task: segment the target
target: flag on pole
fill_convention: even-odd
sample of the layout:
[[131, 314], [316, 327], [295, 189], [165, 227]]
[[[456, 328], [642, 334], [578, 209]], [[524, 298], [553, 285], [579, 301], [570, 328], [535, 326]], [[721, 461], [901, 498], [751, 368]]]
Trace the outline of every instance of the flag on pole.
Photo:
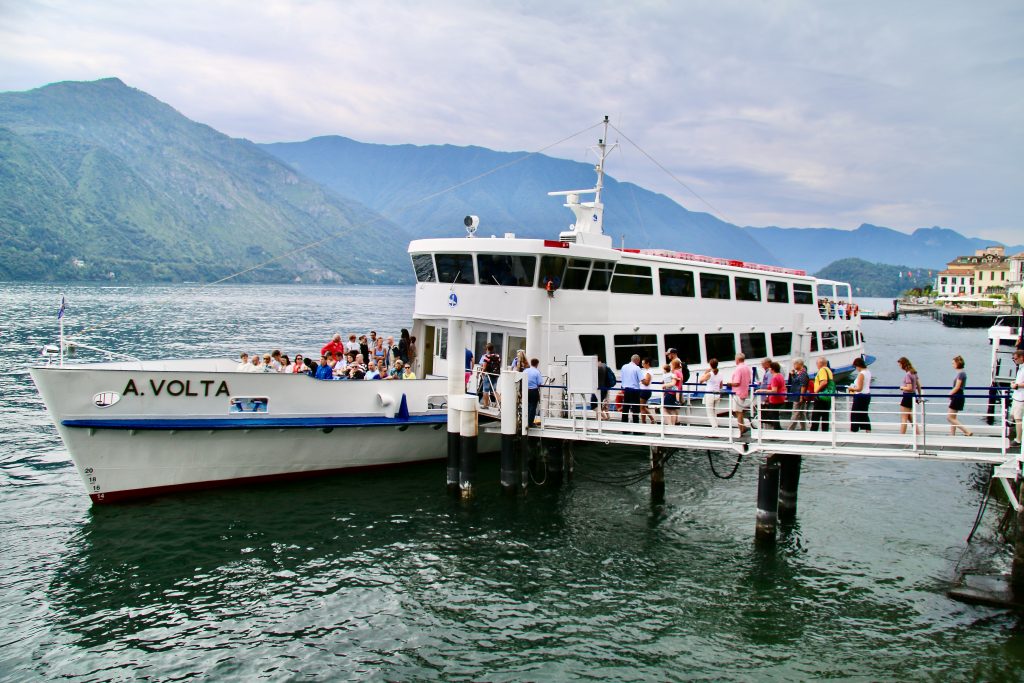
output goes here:
[[57, 317], [58, 321], [62, 319], [65, 313], [66, 308], [66, 304], [64, 295], [61, 296], [61, 302]]

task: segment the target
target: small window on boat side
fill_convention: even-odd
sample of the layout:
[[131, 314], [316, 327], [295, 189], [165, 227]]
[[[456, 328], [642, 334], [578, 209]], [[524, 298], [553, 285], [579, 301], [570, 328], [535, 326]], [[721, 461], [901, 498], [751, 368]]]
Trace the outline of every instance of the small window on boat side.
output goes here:
[[689, 365], [701, 364], [700, 343], [699, 334], [666, 334], [664, 337], [666, 353], [671, 348], [675, 348], [680, 359]]
[[536, 257], [513, 254], [477, 254], [477, 261], [480, 285], [490, 285], [524, 287], [532, 287], [536, 267]]
[[772, 356], [776, 357], [789, 355], [792, 351], [792, 342], [793, 334], [789, 332], [780, 332], [778, 333], [771, 333]]
[[604, 261], [594, 261], [591, 276], [586, 289], [594, 291], [607, 291], [611, 280], [611, 276], [614, 265], [614, 262]]
[[817, 284], [817, 297], [822, 298], [835, 299], [835, 292], [834, 285], [830, 284]]
[[841, 333], [842, 345], [845, 348], [853, 347], [855, 345], [854, 340], [854, 335], [853, 331], [844, 331]]
[[616, 293], [640, 294], [647, 295], [653, 294], [651, 271], [651, 267], [625, 264], [620, 262], [615, 269], [611, 285], [611, 292]]
[[268, 413], [269, 397], [231, 397], [229, 404], [229, 413]]
[[765, 280], [766, 290], [766, 300], [770, 302], [785, 303], [789, 303], [789, 294], [788, 283], [781, 281]]
[[811, 284], [793, 283], [793, 299], [795, 304], [814, 304], [814, 299]]
[[816, 352], [819, 350], [818, 333], [816, 332], [811, 332], [810, 345], [810, 352]]
[[436, 254], [435, 258], [437, 266], [438, 281], [444, 283], [474, 284], [473, 260], [471, 255], [465, 254]]
[[692, 272], [688, 271], [664, 268], [660, 268], [659, 272], [660, 292], [662, 296], [691, 297], [695, 297], [695, 287], [694, 276]]
[[741, 352], [748, 358], [764, 358], [768, 356], [767, 349], [766, 338], [764, 333], [740, 333], [740, 344]]
[[847, 301], [851, 298], [849, 285], [843, 284], [845, 285], [836, 285], [836, 295], [839, 300]]
[[606, 347], [604, 335], [579, 335], [579, 339], [581, 350], [581, 355], [588, 356], [596, 356], [602, 362], [606, 362]]
[[436, 282], [436, 276], [432, 254], [413, 254], [412, 260], [417, 282]]
[[736, 355], [735, 336], [730, 333], [712, 333], [705, 335], [705, 346], [708, 359], [716, 358], [721, 362], [732, 362]]
[[717, 299], [730, 299], [729, 280], [728, 276], [710, 273], [700, 273], [701, 296], [704, 298]]
[[582, 290], [586, 288], [587, 281], [590, 269], [591, 261], [587, 259], [571, 258], [566, 269], [562, 286], [563, 289], [578, 290]]
[[626, 335], [614, 335], [616, 370], [630, 361], [633, 354], [639, 355], [641, 359], [650, 359], [653, 366], [658, 364], [657, 336], [652, 334], [630, 334]]
[[546, 288], [550, 280], [553, 289], [560, 289], [563, 285], [562, 281], [567, 261], [565, 257], [559, 256], [545, 255], [541, 257], [539, 275], [537, 286], [541, 288]]
[[826, 351], [839, 349], [839, 344], [838, 333], [835, 331], [823, 331], [821, 335], [822, 345], [822, 350]]
[[760, 281], [757, 279], [741, 277], [735, 277], [735, 294], [737, 300], [752, 301], [761, 301], [760, 285]]

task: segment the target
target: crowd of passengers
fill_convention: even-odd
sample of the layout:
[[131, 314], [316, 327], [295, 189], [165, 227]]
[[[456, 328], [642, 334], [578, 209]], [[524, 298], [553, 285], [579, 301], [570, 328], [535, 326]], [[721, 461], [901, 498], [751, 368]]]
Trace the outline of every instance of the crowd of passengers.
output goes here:
[[323, 380], [387, 380], [416, 379], [414, 368], [416, 357], [416, 338], [409, 335], [408, 329], [402, 329], [397, 344], [393, 336], [378, 336], [376, 330], [359, 336], [353, 333], [348, 335], [348, 341], [344, 341], [340, 333], [334, 335], [330, 341], [321, 348], [319, 361], [299, 353], [292, 359], [278, 350], [263, 354], [240, 353], [240, 362], [236, 368], [237, 372], [300, 374]]
[[848, 319], [855, 318], [859, 313], [859, 305], [842, 301], [836, 301], [825, 298], [819, 298], [818, 303], [819, 311], [823, 319]]

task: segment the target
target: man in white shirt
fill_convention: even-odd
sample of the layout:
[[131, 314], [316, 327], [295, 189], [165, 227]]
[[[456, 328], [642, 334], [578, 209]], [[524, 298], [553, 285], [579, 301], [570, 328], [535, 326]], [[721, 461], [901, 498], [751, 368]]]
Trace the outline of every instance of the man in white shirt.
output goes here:
[[354, 333], [350, 333], [348, 336], [348, 341], [344, 345], [344, 349], [346, 353], [351, 352], [360, 352], [360, 346]]
[[1017, 366], [1017, 370], [1015, 379], [1011, 384], [1012, 393], [1011, 416], [1015, 423], [1015, 432], [1016, 438], [1010, 441], [1010, 449], [1021, 449], [1022, 431], [1024, 428], [1024, 350], [1018, 350], [1014, 352], [1014, 361]]
[[629, 417], [632, 412], [632, 422], [640, 423], [639, 404], [642, 374], [640, 367], [640, 358], [638, 354], [633, 354], [630, 361], [622, 366], [620, 379], [623, 390], [622, 411], [622, 422], [630, 422]]
[[240, 362], [236, 368], [236, 372], [249, 372], [249, 357], [247, 353], [243, 352], [240, 355]]

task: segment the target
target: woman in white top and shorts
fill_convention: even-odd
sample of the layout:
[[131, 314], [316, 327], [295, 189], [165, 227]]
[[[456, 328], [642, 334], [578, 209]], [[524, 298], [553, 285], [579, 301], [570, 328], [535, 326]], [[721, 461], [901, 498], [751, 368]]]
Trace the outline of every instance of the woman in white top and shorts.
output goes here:
[[871, 397], [870, 395], [872, 376], [863, 358], [859, 357], [853, 360], [853, 366], [859, 370], [856, 380], [849, 390], [853, 397], [850, 415], [851, 425], [851, 433], [860, 431], [871, 432], [871, 426], [868, 411]]
[[705, 384], [703, 401], [705, 406], [707, 417], [711, 427], [718, 428], [717, 415], [718, 409], [717, 407], [720, 400], [722, 387], [723, 378], [718, 369], [718, 363], [717, 359], [709, 359], [710, 369], [703, 373], [700, 378], [700, 382]]

